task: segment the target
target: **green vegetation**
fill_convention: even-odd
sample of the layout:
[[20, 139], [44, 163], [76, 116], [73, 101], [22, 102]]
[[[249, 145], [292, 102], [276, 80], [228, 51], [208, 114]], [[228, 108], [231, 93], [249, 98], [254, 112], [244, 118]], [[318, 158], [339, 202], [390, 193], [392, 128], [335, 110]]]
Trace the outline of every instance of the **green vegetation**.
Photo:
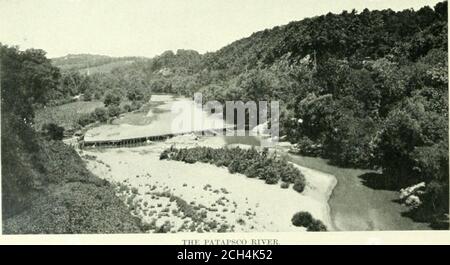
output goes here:
[[[202, 92], [204, 100], [217, 100], [221, 102], [228, 100], [277, 100], [281, 101], [280, 133], [297, 146], [298, 154], [320, 156], [339, 166], [381, 170], [390, 187], [398, 189], [424, 181], [427, 188], [420, 198], [423, 203], [412, 217], [431, 222], [446, 218], [448, 227], [449, 168], [448, 153], [448, 26], [447, 1], [431, 7], [426, 6], [416, 11], [410, 9], [397, 12], [390, 10], [343, 11], [339, 14], [327, 14], [254, 33], [215, 52], [203, 55], [189, 50], [168, 51], [152, 59], [137, 58], [125, 59], [116, 68], [87, 75], [79, 72], [86, 60], [75, 56], [66, 63], [80, 66], [64, 66], [66, 59], [54, 60], [54, 64], [69, 70], [61, 72], [47, 61], [39, 49], [22, 52], [23, 61], [41, 82], [34, 82], [31, 76], [19, 70], [20, 64], [13, 65], [7, 55], [2, 61], [11, 65], [6, 73], [9, 77], [2, 80], [2, 87], [20, 87], [2, 94], [5, 100], [12, 102], [8, 108], [27, 124], [33, 120], [33, 109], [73, 101], [74, 97], [82, 94], [84, 100], [105, 101], [106, 105], [118, 98], [127, 98], [134, 103], [123, 108], [127, 111], [134, 105], [147, 101], [151, 93], [160, 92], [192, 96], [194, 92]], [[100, 120], [117, 113], [117, 107], [98, 112], [92, 117], [83, 116], [84, 124], [94, 120]], [[104, 65], [121, 60], [100, 57], [88, 62], [90, 66]], [[277, 173], [268, 168], [266, 182], [275, 182]], [[228, 165], [230, 171], [236, 172], [242, 168], [239, 161]], [[262, 165], [254, 165], [250, 177]], [[191, 158], [182, 158], [188, 162], [196, 162]], [[32, 83], [35, 89], [26, 89]], [[31, 61], [35, 57], [41, 61]]]
[[448, 212], [448, 164], [448, 98], [447, 1], [438, 4], [432, 8], [427, 6], [415, 11], [410, 9], [397, 12], [391, 10], [371, 11], [366, 9], [359, 13], [354, 10], [314, 17], [255, 33], [249, 37], [237, 41], [215, 52], [201, 55], [193, 51], [179, 50], [175, 53], [170, 51], [151, 59], [144, 60], [112, 70], [111, 76], [93, 77], [93, 84], [99, 84], [101, 94], [119, 86], [131, 90], [173, 93], [191, 96], [196, 91], [202, 92], [205, 100], [213, 99], [223, 102], [227, 100], [280, 100], [282, 108], [280, 133], [297, 146], [299, 154], [325, 157], [336, 165], [373, 169], [381, 169], [397, 189], [423, 181], [427, 183], [428, 188], [422, 198], [425, 203], [422, 207], [431, 211], [427, 215], [437, 217]]
[[71, 134], [85, 126], [97, 122], [107, 122], [110, 118], [114, 118], [123, 113], [138, 111], [142, 106], [143, 103], [139, 101], [120, 101], [120, 99], [113, 104], [108, 103], [108, 107], [103, 107], [107, 105], [99, 101], [78, 101], [56, 106], [50, 106], [37, 109], [33, 123], [33, 128], [39, 131], [43, 131], [45, 126], [50, 123], [63, 127], [65, 132]]
[[[417, 218], [409, 218], [411, 213], [416, 214], [407, 207], [398, 203], [399, 195], [397, 187], [389, 186], [389, 177], [384, 175], [379, 171], [338, 166], [332, 164], [329, 160], [318, 157], [313, 157], [297, 155], [291, 155], [286, 158], [290, 161], [299, 165], [333, 175], [337, 178], [337, 183], [332, 192], [331, 197], [328, 202], [331, 210], [331, 217], [337, 230], [350, 231], [389, 230], [426, 230], [430, 229], [430, 218], [423, 219], [419, 221]], [[436, 227], [432, 221], [431, 226]]]
[[306, 227], [308, 232], [309, 231], [327, 231], [326, 227], [321, 221], [314, 218], [312, 216], [309, 212], [298, 212], [293, 216], [291, 221], [293, 225], [298, 226]]
[[58, 69], [52, 66], [42, 50], [32, 50], [20, 51], [16, 48], [0, 45], [1, 70], [1, 119], [2, 129], [1, 133], [2, 201], [3, 234], [26, 233], [118, 233], [141, 232], [140, 222], [129, 213], [127, 207], [115, 194], [114, 188], [107, 182], [91, 174], [85, 167], [84, 163], [75, 151], [58, 140], [50, 140], [61, 138], [61, 128], [53, 124], [44, 126], [50, 137], [43, 138], [32, 129], [34, 122], [34, 108], [47, 104], [53, 91], [57, 88], [60, 75]]
[[252, 178], [256, 178], [264, 180], [268, 184], [276, 184], [280, 181], [287, 183], [294, 183], [293, 188], [300, 193], [304, 190], [305, 184], [305, 178], [299, 170], [285, 160], [273, 154], [269, 154], [267, 149], [259, 152], [252, 148], [247, 150], [239, 148], [220, 148], [216, 149], [208, 147], [199, 147], [178, 149], [173, 147], [163, 151], [160, 156], [160, 159], [166, 159], [186, 162], [191, 163], [200, 162], [214, 164], [217, 166], [223, 166], [227, 167], [230, 173], [240, 173]]
[[82, 101], [78, 101], [58, 106], [49, 106], [44, 108], [40, 108], [36, 110], [36, 114], [34, 119], [34, 123], [33, 127], [37, 130], [41, 130], [43, 126], [47, 123], [53, 123], [64, 128], [67, 132], [73, 132], [80, 128], [79, 120], [86, 115], [90, 114], [97, 108], [103, 107], [103, 103], [99, 101], [92, 101], [88, 102]]
[[[147, 102], [150, 96], [150, 90], [148, 84], [142, 81], [140, 76], [129, 72], [133, 66], [133, 62], [139, 62], [144, 59], [134, 59], [130, 60], [126, 59], [106, 57], [102, 59], [95, 59], [89, 58], [97, 56], [82, 55], [78, 56], [72, 55], [70, 60], [58, 59], [53, 59], [52, 63], [62, 69], [57, 83], [46, 104], [48, 106], [60, 105], [78, 100], [91, 101], [103, 101], [107, 107], [110, 103], [118, 104], [121, 98], [128, 98], [133, 102]], [[95, 71], [91, 74], [84, 73], [79, 69], [87, 68], [88, 65], [97, 64], [101, 65], [104, 63], [108, 64], [112, 61], [117, 66], [107, 71]], [[125, 70], [121, 70], [123, 66]]]
[[111, 57], [102, 55], [82, 54], [70, 54], [65, 56], [51, 59], [52, 64], [58, 67], [63, 71], [77, 71], [85, 73], [89, 70], [90, 74], [100, 72], [106, 73], [115, 68], [119, 66], [125, 65], [141, 59], [137, 57]]
[[64, 128], [57, 125], [53, 123], [47, 123], [42, 127], [43, 135], [47, 136], [48, 139], [53, 140], [62, 140], [64, 136]]
[[[297, 146], [298, 154], [321, 156], [340, 166], [374, 169], [381, 169], [396, 190], [424, 181], [428, 186], [421, 198], [424, 203], [417, 211], [422, 219], [434, 220], [444, 218], [448, 211], [449, 178], [448, 145], [448, 59], [447, 39], [448, 27], [447, 1], [436, 4], [433, 8], [427, 6], [415, 11], [410, 9], [397, 12], [391, 10], [371, 11], [366, 9], [359, 13], [355, 11], [323, 15], [267, 30], [261, 31], [231, 44], [213, 53], [206, 54], [199, 60], [190, 60], [182, 54], [166, 53], [148, 64], [147, 70], [153, 69], [152, 80], [159, 80], [159, 90], [190, 95], [200, 89], [205, 100], [213, 99], [223, 102], [227, 100], [281, 100], [280, 133]], [[184, 72], [193, 72], [189, 77], [173, 73]], [[184, 86], [179, 86], [180, 78], [184, 78]]]

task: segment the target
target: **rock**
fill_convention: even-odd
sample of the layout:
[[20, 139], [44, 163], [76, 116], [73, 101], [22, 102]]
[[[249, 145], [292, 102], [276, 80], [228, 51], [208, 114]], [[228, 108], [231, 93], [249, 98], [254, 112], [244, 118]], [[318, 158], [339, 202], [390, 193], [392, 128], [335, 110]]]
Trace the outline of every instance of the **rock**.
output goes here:
[[418, 195], [423, 194], [423, 189], [426, 187], [425, 182], [422, 182], [417, 184], [400, 190], [400, 199], [403, 200], [407, 199], [409, 196], [414, 195]]
[[419, 197], [415, 195], [411, 195], [405, 200], [405, 204], [410, 207], [415, 208], [419, 207], [422, 203]]
[[425, 182], [422, 182], [417, 184], [400, 190], [400, 197], [399, 195], [400, 200], [404, 201], [404, 204], [412, 208], [416, 208], [420, 206], [422, 202], [420, 199], [419, 195], [422, 195], [424, 193], [424, 189], [426, 185]]

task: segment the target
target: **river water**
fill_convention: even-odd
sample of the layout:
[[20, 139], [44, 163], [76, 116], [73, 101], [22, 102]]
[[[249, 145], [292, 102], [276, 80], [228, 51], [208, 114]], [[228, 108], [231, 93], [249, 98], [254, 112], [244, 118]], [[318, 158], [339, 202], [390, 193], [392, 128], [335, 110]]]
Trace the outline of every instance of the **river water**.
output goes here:
[[[365, 181], [366, 177], [379, 177], [378, 173], [367, 170], [348, 168], [344, 168], [332, 165], [326, 160], [321, 158], [300, 156], [288, 152], [287, 148], [276, 148], [277, 152], [281, 153], [290, 161], [298, 165], [316, 170], [336, 176], [337, 183], [329, 200], [329, 204], [331, 211], [331, 217], [334, 228], [339, 231], [365, 231], [388, 230], [428, 230], [431, 228], [425, 223], [418, 223], [403, 215], [409, 209], [397, 202], [399, 195], [398, 191], [370, 187]], [[259, 146], [259, 141], [256, 137], [245, 136], [241, 137], [223, 137], [228, 144], [241, 144], [246, 145]]]

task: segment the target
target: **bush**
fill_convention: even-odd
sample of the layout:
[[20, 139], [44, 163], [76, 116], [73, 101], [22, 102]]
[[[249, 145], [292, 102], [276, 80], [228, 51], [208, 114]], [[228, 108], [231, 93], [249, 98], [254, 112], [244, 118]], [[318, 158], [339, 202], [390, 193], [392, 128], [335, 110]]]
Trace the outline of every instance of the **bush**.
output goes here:
[[302, 178], [297, 178], [294, 182], [293, 189], [300, 193], [304, 191], [305, 185], [304, 177]]
[[42, 126], [42, 130], [44, 135], [45, 136], [49, 139], [54, 140], [62, 140], [64, 135], [64, 128], [57, 125], [53, 123], [47, 123]]
[[290, 183], [282, 182], [280, 186], [280, 187], [284, 189], [288, 189], [290, 185], [288, 184]]
[[307, 227], [312, 223], [314, 219], [310, 213], [308, 212], [298, 212], [293, 216], [291, 221], [294, 226], [300, 226]]
[[115, 105], [118, 106], [120, 105], [121, 98], [120, 97], [116, 91], [112, 91], [114, 92], [108, 92], [105, 97], [104, 102], [105, 106]]
[[168, 153], [169, 155], [169, 151], [168, 150], [164, 150], [160, 155], [160, 158], [158, 159], [162, 160], [167, 159], [169, 158]]
[[322, 154], [322, 145], [317, 143], [316, 143], [307, 137], [305, 136], [298, 140], [297, 145], [296, 143], [296, 148], [299, 154], [316, 157], [317, 156], [321, 156]]
[[268, 184], [277, 184], [281, 179], [289, 188], [289, 183], [293, 183], [295, 189], [299, 192], [303, 191], [305, 184], [305, 179], [302, 173], [295, 167], [284, 159], [268, 153], [268, 149], [260, 152], [252, 148], [247, 150], [236, 148], [223, 148], [215, 149], [207, 147], [196, 147], [191, 149], [183, 148], [184, 149], [171, 148], [163, 151], [160, 156], [160, 159], [171, 159], [188, 163], [200, 162], [214, 164], [217, 166], [226, 166], [230, 173], [240, 173], [252, 178], [257, 178], [263, 180]]
[[306, 227], [308, 232], [309, 231], [327, 231], [326, 227], [320, 220], [314, 219], [312, 215], [308, 212], [306, 212], [302, 211], [297, 213], [293, 216], [291, 221], [294, 226], [299, 226]]
[[307, 231], [327, 231], [327, 229], [325, 225], [319, 220], [313, 220], [311, 224], [307, 227]]
[[86, 168], [85, 164], [75, 150], [60, 141], [49, 141], [37, 136], [29, 127], [18, 127], [7, 120], [3, 125], [10, 125], [2, 127], [2, 167], [2, 202], [3, 234], [23, 234], [62, 233], [66, 234], [91, 233], [125, 233], [140, 232], [138, 220], [131, 215], [123, 202], [117, 197], [114, 187], [107, 182], [94, 175]]
[[82, 97], [84, 101], [91, 101], [92, 99], [92, 94], [90, 92], [86, 91], [85, 92]]
[[89, 114], [82, 114], [78, 120], [78, 124], [83, 127], [96, 121], [95, 120], [95, 119], [93, 115]]
[[108, 118], [108, 114], [106, 109], [102, 107], [98, 108], [96, 108], [92, 114], [96, 121], [105, 122], [106, 122]]
[[138, 101], [132, 101], [131, 107], [131, 111], [138, 110], [142, 107], [142, 102]]
[[125, 104], [123, 107], [123, 111], [126, 112], [131, 112], [132, 110], [132, 108], [130, 104]]
[[117, 117], [121, 112], [121, 110], [119, 106], [115, 105], [110, 105], [107, 110], [109, 118], [110, 117]]

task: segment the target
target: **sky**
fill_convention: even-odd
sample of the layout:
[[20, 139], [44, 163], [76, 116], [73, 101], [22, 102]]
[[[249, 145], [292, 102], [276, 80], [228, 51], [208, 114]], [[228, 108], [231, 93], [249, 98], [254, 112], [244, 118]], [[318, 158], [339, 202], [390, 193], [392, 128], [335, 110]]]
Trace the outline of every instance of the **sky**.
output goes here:
[[383, 9], [402, 10], [408, 8], [417, 9], [425, 5], [434, 6], [440, 0], [233, 0], [0, 0], [0, 42], [7, 45], [18, 45], [20, 49], [37, 48], [45, 50], [50, 58], [73, 54], [88, 53], [115, 56], [138, 56], [153, 57], [167, 50], [194, 49], [201, 53], [217, 50], [234, 41], [250, 35], [254, 32], [306, 18], [331, 12], [339, 13], [344, 10]]

